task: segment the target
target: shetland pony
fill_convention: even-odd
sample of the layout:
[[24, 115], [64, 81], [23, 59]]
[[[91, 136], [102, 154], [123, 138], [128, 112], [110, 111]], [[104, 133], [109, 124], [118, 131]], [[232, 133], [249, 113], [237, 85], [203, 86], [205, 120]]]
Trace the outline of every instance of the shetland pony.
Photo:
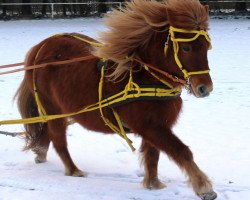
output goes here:
[[[170, 26], [187, 30], [208, 30], [208, 7], [201, 5], [198, 0], [170, 0], [166, 2], [135, 0], [126, 4], [126, 7], [121, 10], [116, 10], [107, 16], [105, 20], [108, 30], [99, 37], [104, 46], [94, 47], [90, 44], [76, 39], [66, 34], [59, 37], [49, 37], [35, 46], [28, 52], [25, 62], [25, 66], [75, 58], [92, 54], [97, 56], [93, 59], [59, 66], [51, 65], [41, 69], [27, 71], [17, 92], [18, 104], [22, 118], [38, 116], [38, 108], [34, 96], [33, 82], [34, 78], [41, 103], [49, 115], [75, 112], [91, 104], [98, 102], [98, 86], [100, 78], [100, 70], [96, 67], [101, 58], [108, 59], [105, 75], [103, 92], [106, 96], [123, 90], [129, 78], [129, 71], [132, 67], [134, 81], [139, 84], [161, 85], [161, 82], [148, 74], [141, 66], [141, 64], [130, 58], [136, 57], [145, 62], [180, 79], [184, 79], [184, 75], [177, 64], [174, 55], [173, 42], [169, 40], [167, 53], [164, 55], [164, 46], [168, 38]], [[199, 168], [194, 161], [192, 151], [173, 133], [172, 128], [176, 122], [182, 107], [182, 100], [180, 96], [162, 100], [147, 100], [133, 101], [113, 108], [119, 115], [122, 121], [126, 125], [126, 129], [142, 138], [141, 150], [145, 173], [143, 184], [144, 188], [155, 189], [166, 187], [158, 178], [158, 163], [160, 151], [165, 152], [180, 168], [187, 176], [195, 193], [202, 199], [211, 200], [217, 198], [209, 179]], [[27, 142], [26, 149], [31, 149], [36, 155], [35, 162], [40, 163], [45, 162], [49, 144], [52, 142], [65, 167], [65, 175], [78, 177], [85, 176], [84, 172], [78, 169], [72, 160], [67, 147], [66, 134], [68, 119], [63, 118], [42, 123], [31, 124], [25, 125], [27, 136]], [[185, 69], [191, 72], [209, 69], [207, 55], [209, 44], [205, 37], [201, 35], [194, 41], [179, 43], [178, 57]], [[73, 120], [89, 130], [101, 132], [108, 134], [113, 133], [103, 120], [98, 110], [73, 116]], [[211, 92], [213, 87], [209, 73], [191, 75], [188, 80], [191, 93], [197, 97], [205, 97]], [[104, 116], [115, 125], [116, 121], [111, 109], [107, 107], [103, 109]], [[193, 33], [175, 33], [178, 38], [188, 38], [193, 37]], [[165, 80], [175, 87], [184, 86], [179, 83], [165, 77]], [[87, 40], [96, 42], [95, 40], [84, 35], [74, 33], [70, 34]]]

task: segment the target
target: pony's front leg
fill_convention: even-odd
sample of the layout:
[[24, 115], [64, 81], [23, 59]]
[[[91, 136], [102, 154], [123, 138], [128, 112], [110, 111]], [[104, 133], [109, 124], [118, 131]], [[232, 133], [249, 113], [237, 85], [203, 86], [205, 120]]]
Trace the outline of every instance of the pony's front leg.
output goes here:
[[160, 154], [159, 150], [144, 140], [142, 140], [141, 148], [142, 158], [142, 165], [143, 163], [145, 173], [143, 181], [143, 185], [145, 188], [152, 189], [161, 189], [167, 186], [161, 182], [158, 178], [158, 168], [159, 154]]
[[164, 151], [171, 159], [175, 161], [178, 166], [185, 172], [188, 177], [194, 191], [201, 199], [206, 200], [214, 200], [217, 196], [213, 190], [212, 185], [210, 181], [206, 175], [201, 171], [194, 161], [192, 153], [188, 147], [180, 141], [178, 137], [174, 135], [170, 129], [163, 127], [156, 127], [154, 128], [150, 128], [145, 131], [141, 135], [147, 142], [156, 147], [160, 150]]

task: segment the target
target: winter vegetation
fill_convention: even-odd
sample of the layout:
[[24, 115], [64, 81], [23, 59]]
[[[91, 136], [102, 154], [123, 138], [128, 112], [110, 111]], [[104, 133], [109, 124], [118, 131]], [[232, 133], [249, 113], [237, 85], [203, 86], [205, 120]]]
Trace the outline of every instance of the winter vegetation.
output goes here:
[[[63, 18], [82, 17], [97, 16], [101, 16], [114, 8], [120, 8], [127, 0], [65, 0], [67, 1], [59, 0], [15, 0], [11, 1], [5, 0], [0, 0], [0, 19], [30, 19], [34, 18], [38, 19], [43, 18]], [[209, 5], [210, 9], [210, 14], [215, 15], [238, 15], [249, 16], [250, 8], [250, 2], [247, 0], [201, 0], [202, 4]]]

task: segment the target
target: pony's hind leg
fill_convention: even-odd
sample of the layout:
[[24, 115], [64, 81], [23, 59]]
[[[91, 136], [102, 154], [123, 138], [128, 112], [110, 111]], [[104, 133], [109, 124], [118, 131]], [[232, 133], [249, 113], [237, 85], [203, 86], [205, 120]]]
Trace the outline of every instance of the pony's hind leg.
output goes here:
[[178, 166], [185, 172], [188, 177], [194, 191], [201, 199], [208, 200], [214, 200], [217, 196], [213, 190], [212, 185], [210, 181], [206, 175], [201, 171], [194, 161], [192, 153], [188, 147], [180, 141], [178, 137], [173, 134], [171, 130], [164, 127], [155, 129], [157, 130], [152, 129], [147, 129], [146, 133], [143, 134], [144, 139], [155, 146], [157, 146], [161, 150], [167, 153], [170, 158], [175, 161]]
[[154, 147], [150, 144], [144, 140], [142, 140], [141, 148], [142, 158], [142, 163], [144, 166], [145, 176], [144, 174], [143, 185], [144, 187], [150, 189], [161, 189], [167, 186], [161, 182], [158, 178], [158, 168], [159, 154], [160, 154], [159, 150]]
[[49, 130], [50, 138], [54, 146], [56, 151], [60, 157], [65, 167], [65, 175], [70, 176], [82, 177], [86, 175], [82, 172], [82, 171], [78, 169], [72, 160], [67, 147], [66, 134], [67, 123], [66, 120], [62, 119], [56, 119], [58, 120], [53, 120], [48, 122], [48, 126]]
[[42, 163], [47, 161], [47, 154], [49, 147], [50, 141], [48, 131], [48, 127], [47, 123], [44, 123], [43, 125], [42, 123], [40, 135], [38, 137], [36, 144], [36, 146], [32, 148], [32, 151], [36, 154], [35, 161], [37, 163]]

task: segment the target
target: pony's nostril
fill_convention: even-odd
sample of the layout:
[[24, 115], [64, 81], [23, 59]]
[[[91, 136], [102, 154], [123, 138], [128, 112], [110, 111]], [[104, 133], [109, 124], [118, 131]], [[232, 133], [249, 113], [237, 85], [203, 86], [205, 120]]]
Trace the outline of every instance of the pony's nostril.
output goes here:
[[206, 87], [205, 85], [202, 85], [198, 86], [198, 91], [201, 96], [205, 96], [207, 92]]

